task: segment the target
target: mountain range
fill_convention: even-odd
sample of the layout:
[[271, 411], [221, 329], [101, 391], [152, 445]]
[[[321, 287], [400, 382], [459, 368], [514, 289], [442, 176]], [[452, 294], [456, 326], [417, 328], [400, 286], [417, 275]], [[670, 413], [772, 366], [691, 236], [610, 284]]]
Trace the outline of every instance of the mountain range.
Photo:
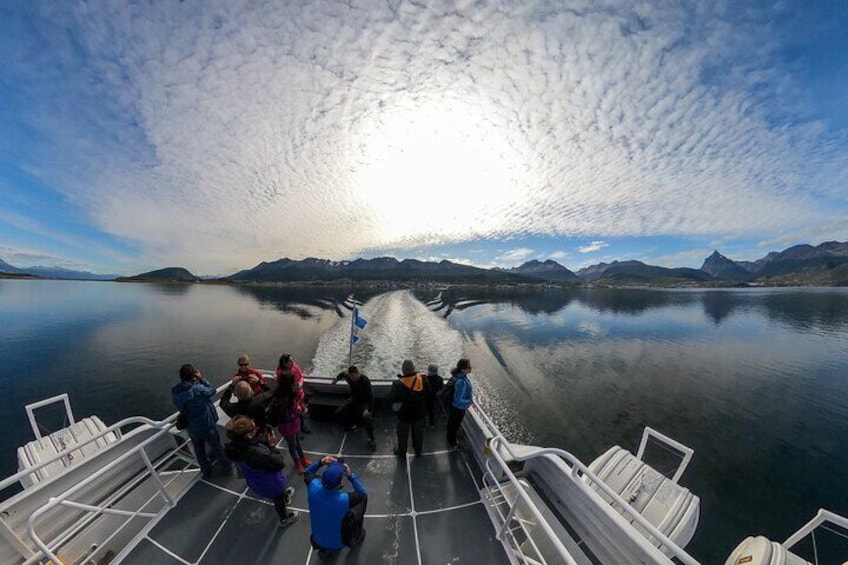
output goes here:
[[115, 274], [98, 274], [85, 271], [81, 271], [58, 267], [33, 266], [25, 268], [21, 268], [15, 267], [0, 259], [0, 275], [6, 275], [25, 276], [43, 278], [77, 280], [113, 280], [119, 275]]
[[[447, 261], [431, 262], [409, 259], [400, 260], [390, 257], [336, 261], [314, 258], [295, 260], [285, 258], [270, 262], [263, 262], [253, 267], [216, 280], [220, 282], [245, 283], [277, 282], [282, 283], [347, 281], [351, 282], [465, 284], [534, 284], [579, 285], [589, 283], [596, 286], [719, 286], [746, 285], [771, 286], [848, 286], [848, 242], [829, 241], [818, 245], [797, 245], [778, 252], [771, 252], [757, 261], [733, 261], [715, 250], [703, 263], [700, 269], [658, 267], [634, 260], [595, 264], [574, 272], [553, 260], [541, 261], [533, 260], [511, 269], [486, 269]], [[201, 278], [181, 267], [171, 267], [128, 277], [120, 277], [54, 268], [35, 267], [20, 269], [0, 260], [0, 275], [102, 280], [196, 282]]]

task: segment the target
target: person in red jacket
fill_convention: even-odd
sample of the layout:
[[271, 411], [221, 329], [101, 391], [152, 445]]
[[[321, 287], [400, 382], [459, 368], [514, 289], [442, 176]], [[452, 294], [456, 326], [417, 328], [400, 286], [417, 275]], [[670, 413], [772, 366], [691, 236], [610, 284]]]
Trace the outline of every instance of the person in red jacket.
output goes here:
[[234, 387], [239, 382], [244, 381], [248, 383], [255, 394], [259, 394], [270, 389], [265, 381], [265, 377], [258, 371], [250, 367], [250, 360], [247, 354], [240, 355], [237, 360], [238, 370], [232, 377], [232, 383]]
[[275, 372], [278, 379], [283, 372], [288, 372], [294, 375], [297, 389], [297, 398], [300, 423], [300, 432], [307, 434], [312, 433], [306, 424], [304, 416], [308, 413], [308, 408], [305, 397], [304, 378], [302, 370], [290, 354], [283, 354], [279, 359], [277, 368]]

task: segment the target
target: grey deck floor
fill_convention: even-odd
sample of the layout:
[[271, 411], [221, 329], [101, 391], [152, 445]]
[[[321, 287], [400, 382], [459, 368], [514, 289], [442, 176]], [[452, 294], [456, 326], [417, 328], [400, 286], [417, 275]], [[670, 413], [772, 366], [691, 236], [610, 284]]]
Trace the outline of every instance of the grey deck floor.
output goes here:
[[[394, 443], [394, 418], [382, 415], [374, 424], [379, 449], [370, 451], [364, 429], [346, 433], [340, 425], [327, 422], [310, 422], [312, 433], [304, 436], [302, 443], [307, 455], [314, 458], [325, 454], [344, 455], [348, 464], [360, 477], [370, 496], [364, 525], [368, 535], [359, 547], [341, 551], [334, 562], [348, 564], [507, 564], [508, 560], [495, 534], [478, 492], [481, 473], [472, 457], [459, 450], [448, 450], [443, 417], [438, 421], [435, 429], [426, 429], [423, 456], [399, 458], [392, 454]], [[249, 564], [258, 563], [312, 564], [321, 562], [309, 544], [310, 520], [307, 507], [305, 484], [286, 453], [288, 483], [296, 488], [291, 507], [301, 512], [301, 518], [287, 529], [279, 529], [273, 506], [247, 489], [244, 480], [234, 477], [214, 477], [208, 481], [198, 480], [175, 507], [150, 528], [143, 539], [121, 563], [145, 565], [170, 564]]]

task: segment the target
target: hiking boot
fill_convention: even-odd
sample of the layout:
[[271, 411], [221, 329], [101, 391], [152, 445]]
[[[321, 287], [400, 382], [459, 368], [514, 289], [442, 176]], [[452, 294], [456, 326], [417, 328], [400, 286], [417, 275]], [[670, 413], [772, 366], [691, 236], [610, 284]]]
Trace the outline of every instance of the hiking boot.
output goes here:
[[279, 520], [278, 525], [279, 527], [284, 528], [289, 526], [298, 520], [300, 514], [296, 511], [289, 511], [284, 519]]
[[307, 467], [313, 463], [313, 461], [304, 455], [302, 458], [301, 456], [300, 463], [305, 467]]
[[292, 498], [295, 491], [296, 490], [292, 487], [287, 487], [285, 491], [285, 505], [288, 506], [291, 504]]
[[304, 474], [305, 470], [304, 466], [300, 460], [299, 460], [295, 462], [295, 467], [297, 474], [302, 475]]

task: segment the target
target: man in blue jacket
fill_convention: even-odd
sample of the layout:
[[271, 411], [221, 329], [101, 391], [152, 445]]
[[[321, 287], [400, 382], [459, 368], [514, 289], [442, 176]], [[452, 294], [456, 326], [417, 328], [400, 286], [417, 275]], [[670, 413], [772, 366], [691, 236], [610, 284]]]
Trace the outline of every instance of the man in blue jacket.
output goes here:
[[181, 381], [172, 388], [172, 400], [187, 422], [186, 430], [191, 440], [197, 460], [204, 478], [209, 478], [213, 469], [206, 453], [206, 443], [210, 444], [219, 465], [229, 471], [230, 463], [225, 454], [217, 428], [218, 414], [211, 400], [216, 392], [215, 387], [207, 380], [203, 378], [201, 372], [188, 363], [180, 368], [179, 374]]
[[[308, 490], [308, 500], [311, 523], [311, 543], [319, 552], [319, 557], [323, 560], [330, 558], [345, 546], [352, 547], [362, 542], [366, 534], [363, 524], [367, 503], [367, 492], [349, 466], [328, 455], [306, 467], [304, 477]], [[342, 480], [344, 476], [348, 478], [354, 490], [349, 492], [342, 491]], [[319, 467], [326, 466], [322, 474], [318, 474]]]

